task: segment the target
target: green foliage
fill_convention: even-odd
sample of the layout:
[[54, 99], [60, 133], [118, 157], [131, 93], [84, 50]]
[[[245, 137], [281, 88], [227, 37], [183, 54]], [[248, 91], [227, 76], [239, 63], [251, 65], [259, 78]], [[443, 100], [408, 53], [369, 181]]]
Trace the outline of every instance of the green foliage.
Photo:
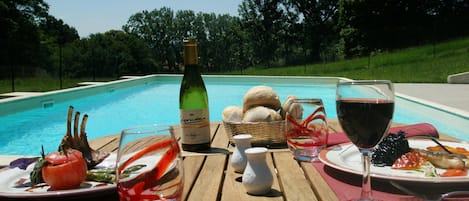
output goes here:
[[247, 41], [253, 49], [254, 57], [259, 58], [258, 62], [266, 65], [270, 68], [271, 62], [275, 60], [276, 52], [279, 46], [279, 34], [283, 22], [282, 19], [283, 12], [279, 6], [281, 2], [278, 0], [244, 0], [240, 6], [239, 12], [240, 12], [242, 27], [250, 39]]
[[158, 66], [163, 67], [160, 71], [180, 72], [179, 66], [183, 64], [182, 51], [182, 42], [184, 38], [193, 37], [197, 39], [200, 66], [203, 66], [205, 71], [213, 72], [222, 70], [233, 65], [240, 65], [244, 62], [237, 58], [246, 58], [241, 49], [240, 44], [244, 44], [245, 39], [242, 36], [238, 18], [227, 15], [216, 15], [213, 13], [197, 13], [187, 10], [180, 10], [175, 13], [169, 8], [164, 7], [150, 11], [144, 11], [132, 15], [126, 25], [123, 26], [124, 31], [136, 36], [147, 44], [153, 53], [153, 57]]
[[419, 45], [426, 44], [437, 41], [443, 41], [451, 38], [467, 36], [469, 33], [469, 28], [463, 25], [469, 23], [469, 4], [465, 1], [450, 0], [446, 1], [416, 1], [394, 0], [340, 0], [339, 15], [339, 23], [342, 49], [346, 57], [363, 56], [377, 50], [390, 50]]
[[[182, 51], [182, 40], [186, 35], [186, 30], [193, 30], [192, 27], [185, 27], [179, 22], [174, 20], [174, 13], [170, 8], [164, 7], [158, 10], [156, 9], [152, 11], [145, 11], [132, 15], [129, 19], [126, 25], [123, 26], [123, 30], [138, 37], [143, 40], [152, 52], [152, 56], [158, 64], [160, 66], [166, 66], [174, 70], [176, 57], [180, 57], [179, 50], [180, 48]], [[186, 17], [190, 17], [194, 15], [192, 11], [182, 14]], [[176, 44], [176, 38], [179, 39]], [[182, 34], [184, 35], [177, 35]]]
[[[450, 41], [433, 45], [429, 45], [390, 52], [377, 53], [369, 57], [364, 57], [322, 64], [316, 64], [300, 65], [278, 68], [265, 69], [264, 67], [225, 72], [220, 72], [220, 74], [269, 75], [282, 76], [334, 76], [345, 77], [355, 79], [389, 79], [394, 82], [407, 83], [445, 83], [448, 75], [458, 73], [469, 71], [469, 38]], [[34, 78], [20, 78], [15, 80], [15, 85], [19, 91], [47, 91], [60, 89], [59, 79], [50, 77], [36, 77]], [[64, 88], [75, 87], [79, 82], [90, 81], [94, 80], [91, 78], [72, 79], [68, 78], [64, 80]], [[0, 93], [10, 92], [11, 80], [5, 79], [0, 80]], [[115, 77], [110, 78], [96, 78], [95, 81], [107, 81], [115, 79]]]
[[[180, 73], [183, 62], [182, 53], [182, 40], [187, 37], [197, 37], [201, 69], [203, 73], [220, 73], [237, 70], [241, 73], [250, 72], [254, 68], [270, 68], [264, 72], [260, 70], [252, 73], [277, 73], [282, 76], [283, 71], [296, 74], [346, 76], [353, 78], [370, 78], [382, 76], [382, 72], [396, 80], [420, 80], [419, 72], [432, 68], [431, 73], [424, 74], [425, 80], [443, 82], [447, 74], [466, 67], [466, 60], [456, 57], [462, 53], [468, 53], [465, 49], [444, 50], [440, 45], [428, 51], [407, 52], [405, 56], [398, 54], [391, 54], [394, 50], [438, 42], [469, 35], [469, 5], [466, 1], [452, 0], [445, 1], [361, 0], [243, 0], [238, 9], [239, 17], [182, 10], [175, 11], [166, 7], [149, 11], [145, 10], [130, 16], [122, 31], [111, 31], [94, 34], [80, 39], [76, 30], [55, 17], [48, 15], [48, 5], [42, 0], [0, 0], [0, 79], [14, 79], [37, 76], [49, 76], [60, 79], [67, 78], [92, 77], [92, 81], [104, 77], [118, 77], [122, 75], [133, 75], [155, 73]], [[284, 71], [277, 67], [299, 65]]]
[[112, 30], [105, 33], [92, 34], [88, 38], [72, 43], [65, 48], [64, 61], [67, 67], [64, 71], [66, 76], [71, 77], [84, 77], [92, 75], [95, 80], [98, 77], [117, 77], [128, 74], [139, 75], [148, 74], [157, 72], [156, 66], [153, 60], [150, 50], [143, 41], [134, 36], [121, 31]]
[[[13, 70], [19, 72], [31, 72], [31, 65], [37, 65], [40, 59], [37, 53], [40, 48], [40, 44], [39, 35], [37, 31], [37, 23], [43, 20], [47, 14], [48, 6], [43, 0], [32, 1], [28, 0], [1, 0], [0, 5], [0, 78], [7, 76], [7, 72]], [[18, 66], [16, 68], [10, 67], [12, 65]]]
[[339, 33], [337, 24], [338, 22], [338, 10], [339, 4], [338, 0], [322, 0], [318, 1], [302, 0], [288, 0], [286, 5], [291, 4], [293, 9], [294, 8], [298, 10], [297, 17], [300, 18], [300, 14], [304, 18], [302, 23], [299, 21], [295, 22], [302, 26], [290, 31], [289, 36], [293, 33], [300, 33], [299, 39], [302, 43], [300, 45], [303, 49], [307, 50], [308, 57], [304, 59], [307, 62], [315, 62], [327, 60], [333, 58], [337, 58], [337, 50], [329, 48], [338, 45]]
[[[45, 92], [55, 90], [60, 90], [60, 81], [58, 78], [50, 77], [41, 77], [37, 76], [35, 77], [24, 77], [15, 79], [15, 83], [14, 83], [16, 91], [27, 92]], [[81, 82], [92, 81], [109, 81], [117, 79], [115, 78], [97, 78], [94, 80], [91, 78], [81, 78], [77, 79], [71, 78], [64, 78], [63, 81], [63, 88], [68, 88], [80, 86], [77, 84]], [[0, 79], [0, 93], [6, 93], [11, 92], [11, 80], [7, 79]]]

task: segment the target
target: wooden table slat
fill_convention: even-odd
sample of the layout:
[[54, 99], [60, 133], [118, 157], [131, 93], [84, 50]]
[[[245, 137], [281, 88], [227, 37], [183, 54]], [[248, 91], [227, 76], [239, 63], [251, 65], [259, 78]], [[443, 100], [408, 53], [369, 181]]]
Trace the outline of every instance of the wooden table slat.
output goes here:
[[218, 194], [219, 194], [220, 186], [223, 182], [222, 181], [223, 176], [224, 178], [224, 173], [225, 163], [227, 159], [227, 155], [208, 155], [201, 171], [186, 200], [193, 201], [213, 201], [217, 200]]
[[268, 200], [283, 200], [283, 196], [281, 187], [280, 186], [278, 178], [278, 172], [273, 161], [273, 158], [271, 153], [270, 153], [266, 155], [266, 161], [269, 168], [273, 176], [273, 183], [272, 188], [270, 193], [265, 196], [268, 198], [270, 199]]
[[311, 163], [307, 162], [301, 162], [301, 166], [305, 175], [308, 179], [311, 184], [313, 190], [318, 197], [319, 200], [330, 201], [338, 201], [339, 199], [336, 194], [330, 187], [328, 184], [320, 174]]
[[283, 192], [288, 199], [291, 200], [300, 201], [305, 200], [314, 201], [318, 200], [315, 194], [307, 180], [305, 178], [303, 171], [296, 160], [292, 160], [293, 158], [292, 154], [289, 150], [284, 152], [277, 152], [273, 153], [277, 169], [283, 188]]
[[279, 201], [284, 200], [281, 192], [276, 173], [270, 154], [267, 154], [266, 161], [273, 175], [274, 180], [271, 192], [266, 195], [261, 196], [257, 196], [249, 195], [244, 187], [242, 183], [242, 174], [238, 173], [235, 173], [233, 168], [228, 164], [227, 171], [226, 169], [226, 174], [223, 185], [221, 201], [226, 201]]
[[212, 140], [212, 148], [227, 149], [228, 147], [228, 143], [227, 143], [229, 140], [227, 135], [226, 134], [225, 129], [222, 123], [217, 124], [211, 124], [217, 126], [212, 126], [212, 132], [215, 132], [215, 128], [217, 132], [216, 133], [213, 137]]
[[239, 201], [246, 200], [247, 195], [245, 190], [241, 182], [242, 174], [234, 172], [234, 170], [230, 164], [229, 163], [230, 160], [232, 155], [229, 156], [227, 168], [223, 185], [221, 201], [234, 201], [232, 200]]
[[229, 163], [230, 158], [231, 160], [231, 154], [228, 160], [228, 164], [227, 169], [225, 175], [225, 180], [223, 181], [223, 185], [221, 201], [228, 201], [233, 200], [242, 201], [249, 200], [249, 194], [248, 196], [241, 181], [243, 174], [236, 173], [233, 168]]
[[[225, 155], [229, 154], [229, 152], [227, 148], [228, 142], [227, 144], [228, 139], [225, 133], [224, 132], [224, 128], [222, 124], [217, 122], [211, 124], [211, 138], [212, 140], [211, 145], [211, 149], [208, 151], [197, 152], [183, 151], [182, 155], [185, 156], [203, 155], [207, 155], [220, 154]], [[177, 126], [175, 130], [179, 135], [181, 130], [179, 126]]]
[[114, 134], [116, 135], [111, 135], [107, 136], [92, 140], [89, 143], [90, 145], [93, 149], [102, 151], [106, 152], [110, 152], [117, 151], [117, 150], [119, 143], [120, 134]]
[[195, 182], [201, 169], [205, 159], [205, 156], [199, 155], [198, 156], [184, 157], [184, 180], [183, 199], [181, 200], [185, 200], [188, 194]]

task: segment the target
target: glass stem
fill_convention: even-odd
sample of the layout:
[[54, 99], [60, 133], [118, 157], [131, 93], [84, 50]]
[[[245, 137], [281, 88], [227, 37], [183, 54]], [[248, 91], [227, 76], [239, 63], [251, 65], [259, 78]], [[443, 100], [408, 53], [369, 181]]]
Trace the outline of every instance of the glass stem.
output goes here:
[[360, 200], [373, 200], [372, 195], [371, 181], [370, 174], [370, 168], [372, 151], [370, 150], [361, 150], [362, 154], [363, 173], [362, 178], [362, 188]]

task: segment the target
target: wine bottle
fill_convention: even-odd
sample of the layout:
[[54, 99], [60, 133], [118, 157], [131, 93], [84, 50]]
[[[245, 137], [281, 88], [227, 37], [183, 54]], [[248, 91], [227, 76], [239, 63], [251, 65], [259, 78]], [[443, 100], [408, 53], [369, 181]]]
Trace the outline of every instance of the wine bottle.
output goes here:
[[180, 122], [182, 130], [181, 136], [182, 148], [183, 150], [192, 151], [201, 151], [210, 149], [210, 123], [209, 116], [208, 97], [205, 85], [199, 70], [197, 49], [197, 45], [195, 39], [184, 40], [184, 73], [180, 89], [179, 103], [180, 115]]

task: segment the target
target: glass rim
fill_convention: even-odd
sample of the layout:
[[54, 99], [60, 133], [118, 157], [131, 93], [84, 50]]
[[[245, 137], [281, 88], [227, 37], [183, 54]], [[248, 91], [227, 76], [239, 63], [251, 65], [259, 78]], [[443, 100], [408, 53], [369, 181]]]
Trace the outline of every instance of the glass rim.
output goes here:
[[322, 98], [290, 98], [292, 99], [288, 99], [287, 102], [290, 102], [305, 103], [311, 102], [323, 104], [323, 102]]
[[[173, 125], [167, 124], [144, 124], [142, 125], [138, 125], [122, 129], [121, 134], [146, 134], [154, 132], [169, 131], [171, 130], [172, 126]], [[155, 129], [150, 129], [150, 128], [154, 128]]]

